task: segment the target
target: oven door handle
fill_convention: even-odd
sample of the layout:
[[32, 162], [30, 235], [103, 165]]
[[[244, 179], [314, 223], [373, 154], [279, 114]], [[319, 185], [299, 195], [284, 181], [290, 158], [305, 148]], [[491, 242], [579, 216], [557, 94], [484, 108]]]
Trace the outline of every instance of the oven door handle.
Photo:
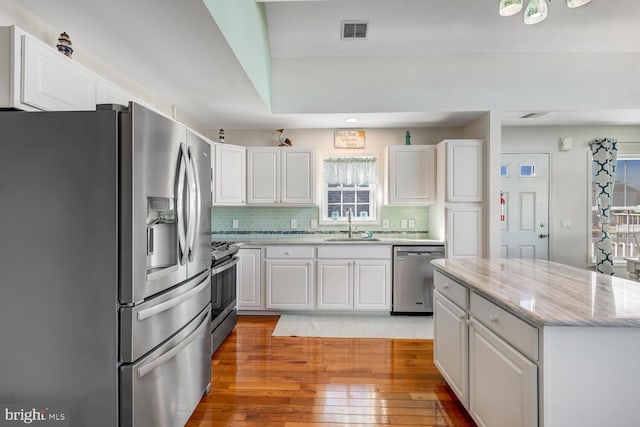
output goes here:
[[213, 276], [222, 272], [238, 264], [239, 260], [239, 258], [238, 257], [234, 257], [230, 259], [232, 260], [226, 262], [219, 266], [214, 267], [211, 271], [211, 275]]

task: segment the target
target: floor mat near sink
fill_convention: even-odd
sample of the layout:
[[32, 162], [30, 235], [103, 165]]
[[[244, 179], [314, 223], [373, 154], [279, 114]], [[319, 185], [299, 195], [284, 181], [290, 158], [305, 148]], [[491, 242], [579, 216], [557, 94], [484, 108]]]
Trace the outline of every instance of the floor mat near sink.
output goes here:
[[433, 316], [387, 316], [383, 315], [373, 316], [358, 315], [348, 316], [282, 314], [271, 336], [331, 337], [354, 338], [379, 338], [402, 339], [433, 339]]

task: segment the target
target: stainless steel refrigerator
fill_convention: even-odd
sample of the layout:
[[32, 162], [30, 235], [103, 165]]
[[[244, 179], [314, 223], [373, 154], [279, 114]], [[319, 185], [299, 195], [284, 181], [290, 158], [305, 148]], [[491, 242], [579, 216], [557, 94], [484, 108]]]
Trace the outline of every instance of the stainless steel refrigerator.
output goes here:
[[0, 111], [0, 421], [24, 421], [31, 416], [33, 425], [104, 426], [183, 426], [211, 382], [210, 335], [210, 194], [211, 172], [209, 143], [180, 124], [132, 102], [126, 107], [100, 105], [97, 111], [77, 112]]

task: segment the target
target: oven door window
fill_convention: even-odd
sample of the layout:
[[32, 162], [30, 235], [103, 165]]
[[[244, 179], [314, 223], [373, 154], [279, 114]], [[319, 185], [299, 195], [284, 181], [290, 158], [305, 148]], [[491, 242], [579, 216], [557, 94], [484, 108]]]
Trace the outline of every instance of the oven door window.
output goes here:
[[236, 299], [236, 281], [237, 267], [235, 265], [216, 274], [212, 275], [212, 319], [214, 319], [230, 305], [235, 305]]

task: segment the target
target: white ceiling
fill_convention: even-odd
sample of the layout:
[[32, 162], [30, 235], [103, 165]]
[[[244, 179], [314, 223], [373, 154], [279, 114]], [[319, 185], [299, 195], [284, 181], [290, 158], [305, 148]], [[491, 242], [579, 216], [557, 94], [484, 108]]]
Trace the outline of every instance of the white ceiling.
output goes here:
[[[404, 111], [359, 114], [356, 110], [347, 115], [337, 109], [323, 114], [270, 114], [201, 0], [178, 1], [164, 0], [14, 0], [52, 26], [70, 34], [74, 44], [90, 50], [104, 61], [147, 88], [206, 128], [305, 128], [461, 126], [479, 116], [481, 112], [426, 112]], [[640, 52], [640, 3], [636, 0], [595, 0], [582, 8], [568, 9], [562, 0], [554, 0], [549, 7], [549, 18], [541, 24], [530, 26], [522, 24], [522, 15], [506, 18], [497, 15], [497, 0], [363, 0], [279, 1], [261, 0], [265, 3], [272, 58], [304, 58], [369, 56], [378, 57], [417, 56], [444, 53], [603, 52]], [[504, 113], [504, 123], [508, 125], [555, 124], [640, 124], [640, 110], [610, 111], [559, 111], [536, 119], [519, 119], [521, 112]], [[370, 25], [367, 41], [340, 41], [340, 24], [343, 19], [367, 20]], [[357, 116], [362, 120], [353, 126], [343, 122], [346, 116]]]

